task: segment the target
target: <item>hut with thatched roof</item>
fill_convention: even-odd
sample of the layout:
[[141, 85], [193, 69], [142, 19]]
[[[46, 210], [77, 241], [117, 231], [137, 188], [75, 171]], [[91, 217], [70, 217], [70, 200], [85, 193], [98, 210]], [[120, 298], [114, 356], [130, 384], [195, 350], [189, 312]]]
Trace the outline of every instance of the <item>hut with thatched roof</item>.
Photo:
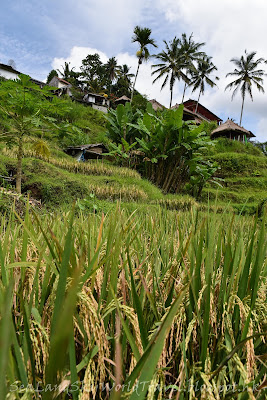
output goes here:
[[214, 130], [213, 130], [211, 134], [211, 138], [214, 139], [219, 137], [223, 137], [244, 142], [248, 139], [256, 136], [251, 132], [240, 126], [228, 118], [227, 121], [220, 125]]
[[129, 98], [125, 95], [124, 95], [119, 98], [115, 100], [116, 105], [122, 104], [123, 105], [127, 104], [126, 103], [131, 101], [130, 98]]

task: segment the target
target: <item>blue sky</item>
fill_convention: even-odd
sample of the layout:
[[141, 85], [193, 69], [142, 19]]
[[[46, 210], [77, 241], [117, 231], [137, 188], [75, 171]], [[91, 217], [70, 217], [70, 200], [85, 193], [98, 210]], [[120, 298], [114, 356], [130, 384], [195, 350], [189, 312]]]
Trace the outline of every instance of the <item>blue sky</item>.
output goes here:
[[[37, 79], [45, 80], [48, 73], [53, 67], [58, 68], [66, 61], [70, 61], [72, 66], [78, 70], [82, 59], [90, 52], [99, 52], [104, 62], [107, 57], [117, 56], [119, 63], [126, 63], [132, 67], [131, 72], [135, 73], [137, 45], [131, 43], [132, 32], [136, 25], [146, 26], [152, 28], [152, 35], [161, 50], [163, 46], [163, 39], [168, 41], [184, 32], [189, 35], [193, 32], [196, 41], [206, 42], [204, 49], [213, 59], [214, 64], [218, 67], [217, 74], [220, 78], [217, 89], [207, 89], [200, 102], [223, 119], [232, 118], [239, 122], [241, 99], [239, 93], [231, 103], [231, 93], [223, 91], [229, 80], [225, 78], [226, 73], [233, 70], [233, 64], [229, 61], [233, 57], [240, 57], [245, 51], [257, 51], [257, 57], [267, 58], [267, 0], [223, 0], [201, 0], [108, 0], [56, 0], [45, 0], [41, 2], [34, 0], [14, 0], [1, 5], [0, 48], [0, 62], [7, 63], [11, 58], [15, 61], [17, 69]], [[246, 98], [242, 125], [253, 132], [259, 141], [267, 141], [267, 76], [265, 82], [266, 95], [253, 91], [254, 101]], [[151, 66], [154, 62], [152, 58], [146, 65], [142, 65], [137, 82], [137, 89], [150, 98], [155, 98], [167, 106], [169, 102], [169, 91], [166, 87], [162, 92], [160, 83], [152, 86]], [[180, 103], [182, 95], [182, 85], [176, 84], [173, 102]], [[197, 98], [197, 94], [188, 90], [185, 98]]]

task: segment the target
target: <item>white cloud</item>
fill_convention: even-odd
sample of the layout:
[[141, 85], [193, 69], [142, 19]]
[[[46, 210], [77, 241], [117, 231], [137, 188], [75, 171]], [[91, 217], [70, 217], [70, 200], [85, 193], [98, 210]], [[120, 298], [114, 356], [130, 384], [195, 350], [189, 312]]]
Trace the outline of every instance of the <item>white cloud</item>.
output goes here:
[[257, 133], [257, 137], [256, 139], [261, 142], [266, 142], [267, 140], [267, 117], [260, 119], [257, 125], [257, 130], [256, 128]]
[[70, 66], [74, 68], [77, 72], [82, 63], [82, 60], [89, 54], [95, 54], [95, 53], [99, 54], [100, 58], [103, 63], [106, 63], [108, 59], [107, 55], [97, 49], [88, 47], [80, 47], [76, 46], [71, 49], [70, 54], [68, 57], [55, 58], [52, 62], [52, 68], [55, 69], [61, 69], [62, 65], [64, 65], [64, 62], [70, 62]]

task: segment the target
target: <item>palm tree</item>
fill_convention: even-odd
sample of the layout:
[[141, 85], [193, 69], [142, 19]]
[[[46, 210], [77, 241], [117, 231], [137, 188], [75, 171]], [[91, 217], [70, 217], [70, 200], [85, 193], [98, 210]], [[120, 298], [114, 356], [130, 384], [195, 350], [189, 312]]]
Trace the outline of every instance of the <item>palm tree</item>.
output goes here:
[[[199, 50], [206, 43], [198, 43], [193, 41], [193, 34], [192, 32], [188, 39], [185, 32], [184, 34], [183, 32], [180, 42], [181, 52], [184, 58], [184, 62], [186, 66], [185, 68], [186, 70], [186, 74], [188, 74], [196, 70], [194, 63], [201, 59], [205, 54], [205, 53]], [[185, 80], [182, 102], [183, 104], [185, 93], [185, 91], [187, 86], [187, 82]]]
[[97, 94], [101, 94], [105, 93], [104, 84], [98, 79], [96, 78], [88, 82], [88, 87], [91, 92]]
[[136, 54], [138, 59], [138, 64], [134, 82], [131, 95], [131, 100], [132, 102], [134, 90], [139, 70], [140, 66], [141, 65], [143, 61], [147, 61], [150, 55], [149, 51], [147, 46], [150, 45], [157, 47], [155, 40], [151, 38], [151, 29], [144, 27], [146, 28], [141, 28], [140, 26], [136, 26], [134, 29], [134, 34], [132, 38], [132, 43], [137, 42], [140, 46], [140, 47]]
[[170, 86], [171, 97], [170, 98], [170, 109], [172, 104], [173, 90], [174, 84], [176, 80], [180, 80], [182, 78], [185, 82], [189, 83], [189, 79], [187, 77], [182, 71], [186, 66], [183, 55], [180, 48], [180, 40], [175, 37], [169, 44], [164, 40], [166, 48], [167, 49], [154, 56], [162, 62], [158, 64], [152, 65], [152, 68], [158, 68], [152, 72], [152, 75], [157, 74], [159, 75], [154, 79], [153, 83], [159, 79], [165, 76], [161, 89], [163, 89], [169, 80]]
[[110, 57], [105, 66], [108, 76], [110, 81], [108, 87], [109, 85], [109, 91], [110, 93], [111, 85], [115, 79], [116, 79], [119, 74], [120, 70], [120, 68], [117, 64], [117, 61], [115, 57]]
[[265, 75], [265, 71], [261, 69], [257, 69], [258, 67], [264, 60], [262, 57], [257, 60], [254, 59], [256, 52], [252, 52], [248, 54], [245, 49], [245, 56], [242, 55], [240, 59], [238, 58], [232, 58], [230, 61], [234, 63], [236, 67], [233, 72], [228, 73], [225, 77], [232, 76], [238, 78], [227, 85], [225, 89], [230, 89], [234, 88], [232, 99], [240, 88], [242, 98], [242, 102], [240, 120], [240, 124], [241, 126], [243, 111], [244, 103], [246, 92], [250, 95], [252, 101], [253, 101], [252, 90], [252, 85], [255, 84], [257, 88], [260, 92], [264, 93], [263, 82], [263, 76]]
[[[209, 78], [209, 75], [214, 72], [217, 68], [213, 63], [211, 60], [213, 58], [206, 55], [204, 55], [201, 59], [197, 61], [197, 69], [192, 71], [191, 74], [191, 81], [190, 86], [193, 86], [192, 92], [193, 92], [198, 89], [199, 89], [199, 93], [198, 100], [196, 106], [195, 112], [197, 112], [199, 102], [201, 93], [202, 94], [204, 94], [205, 88], [205, 83], [212, 87], [217, 86], [216, 83]], [[219, 81], [219, 79], [216, 75], [215, 79]]]
[[131, 78], [134, 77], [134, 74], [130, 73], [130, 67], [126, 64], [122, 64], [124, 65], [120, 66], [120, 70], [119, 73], [120, 77], [130, 85], [131, 83]]
[[57, 70], [63, 79], [67, 79], [72, 77], [74, 73], [74, 67], [70, 68], [70, 62], [66, 62], [65, 61], [64, 66], [61, 66], [62, 70], [57, 69]]

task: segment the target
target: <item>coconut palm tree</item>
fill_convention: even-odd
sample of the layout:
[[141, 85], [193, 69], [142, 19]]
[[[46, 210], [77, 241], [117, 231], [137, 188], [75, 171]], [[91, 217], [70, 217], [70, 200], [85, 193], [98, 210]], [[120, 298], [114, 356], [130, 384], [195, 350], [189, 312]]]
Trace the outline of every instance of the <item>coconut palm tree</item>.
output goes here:
[[131, 83], [131, 78], [134, 77], [134, 74], [130, 73], [130, 67], [126, 64], [122, 64], [124, 65], [120, 66], [120, 70], [119, 73], [120, 77], [130, 85]]
[[110, 93], [111, 85], [113, 82], [118, 76], [120, 71], [120, 67], [117, 65], [117, 61], [115, 57], [110, 57], [105, 66], [106, 71], [108, 75], [110, 82], [108, 83], [109, 91]]
[[72, 77], [74, 72], [74, 67], [70, 68], [70, 62], [66, 62], [65, 61], [64, 66], [61, 66], [62, 70], [57, 69], [58, 73], [60, 74], [63, 79], [67, 79]]
[[154, 56], [162, 62], [151, 66], [152, 68], [156, 68], [156, 70], [152, 72], [152, 75], [157, 74], [159, 75], [154, 79], [153, 83], [159, 79], [165, 77], [161, 87], [162, 90], [169, 80], [171, 94], [170, 99], [170, 108], [171, 108], [173, 93], [173, 89], [175, 81], [182, 79], [189, 84], [189, 78], [181, 71], [186, 68], [185, 60], [181, 51], [180, 44], [180, 40], [175, 37], [169, 44], [164, 40], [166, 48], [167, 49]]
[[[200, 43], [195, 42], [193, 39], [193, 34], [192, 32], [188, 39], [185, 32], [184, 34], [183, 32], [180, 42], [180, 49], [181, 53], [184, 58], [184, 62], [186, 66], [185, 68], [186, 72], [187, 75], [196, 70], [194, 63], [201, 59], [205, 54], [204, 52], [200, 51], [200, 48], [206, 44], [204, 42]], [[182, 102], [183, 104], [185, 93], [185, 91], [187, 86], [187, 82], [185, 80]]]
[[[192, 86], [193, 87], [192, 92], [193, 92], [198, 89], [199, 89], [199, 93], [198, 100], [196, 106], [195, 112], [197, 112], [199, 102], [201, 93], [202, 94], [204, 94], [205, 88], [205, 84], [206, 84], [212, 87], [217, 86], [215, 82], [211, 80], [210, 76], [217, 68], [213, 63], [211, 60], [213, 58], [206, 55], [204, 55], [201, 59], [197, 61], [197, 66], [196, 70], [192, 70], [191, 75], [191, 81], [190, 86]], [[219, 81], [219, 77], [216, 76], [215, 79]]]
[[137, 42], [140, 46], [138, 51], [137, 51], [136, 55], [138, 59], [138, 64], [134, 82], [131, 95], [131, 100], [132, 102], [134, 90], [140, 66], [141, 65], [143, 61], [147, 61], [150, 56], [150, 54], [147, 46], [150, 45], [157, 47], [155, 40], [151, 38], [151, 29], [145, 27], [145, 28], [139, 27], [141, 26], [136, 26], [134, 29], [134, 34], [132, 38], [132, 43]]
[[238, 78], [227, 85], [225, 89], [234, 89], [232, 96], [232, 100], [239, 89], [240, 89], [242, 98], [241, 112], [240, 119], [240, 124], [241, 126], [243, 111], [244, 103], [246, 92], [250, 95], [252, 101], [253, 101], [252, 90], [252, 85], [255, 84], [257, 88], [260, 92], [264, 93], [263, 82], [263, 76], [265, 75], [265, 71], [262, 69], [258, 69], [258, 67], [264, 60], [263, 58], [255, 59], [256, 52], [247, 53], [245, 49], [245, 56], [242, 55], [240, 59], [238, 58], [233, 58], [229, 61], [233, 62], [236, 67], [233, 72], [228, 73], [225, 77], [232, 76]]

